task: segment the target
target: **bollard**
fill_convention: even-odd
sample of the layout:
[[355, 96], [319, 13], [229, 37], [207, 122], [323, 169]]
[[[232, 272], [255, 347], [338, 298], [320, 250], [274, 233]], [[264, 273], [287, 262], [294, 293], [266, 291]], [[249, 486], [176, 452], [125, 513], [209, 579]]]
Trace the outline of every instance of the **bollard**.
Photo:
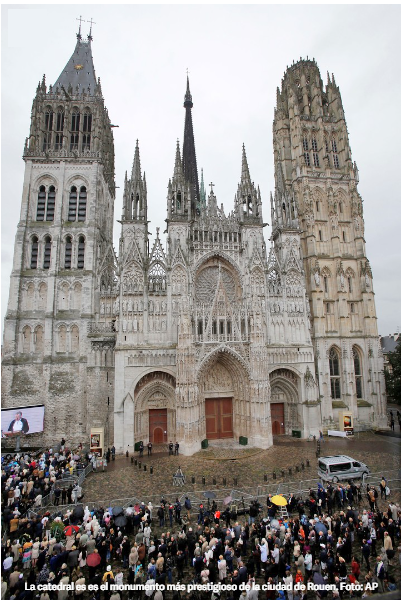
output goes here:
[[132, 455], [131, 460], [132, 465], [134, 462], [134, 458]]
[[146, 473], [147, 469], [147, 465], [144, 465], [144, 470]]
[[127, 450], [126, 452], [126, 458], [130, 457], [129, 456], [129, 452]]
[[192, 484], [195, 484], [195, 478], [196, 477], [192, 476], [191, 481]]
[[285, 471], [283, 468], [281, 471], [281, 476], [284, 477], [285, 475]]
[[298, 471], [299, 473], [299, 467], [297, 464], [295, 469], [297, 473]]
[[292, 468], [289, 468], [288, 470], [290, 477], [292, 474]]
[[277, 472], [273, 471], [273, 479], [276, 480], [276, 473]]
[[142, 466], [140, 461], [139, 460], [138, 467], [140, 469], [141, 469], [141, 465]]
[[213, 481], [213, 485], [216, 485], [216, 479], [214, 476]]
[[202, 485], [205, 485], [206, 482], [205, 477], [202, 477]]
[[267, 482], [268, 481], [268, 477], [267, 474], [264, 474], [264, 482]]
[[301, 469], [304, 470], [305, 468], [304, 462], [302, 462], [301, 465]]
[[152, 476], [153, 472], [153, 466], [150, 466], [150, 473]]
[[310, 467], [310, 462], [307, 458], [306, 462], [306, 466], [309, 467]]
[[236, 486], [238, 481], [237, 478], [234, 478], [233, 481], [235, 486]]
[[223, 478], [223, 484], [225, 487], [226, 483], [226, 478]]

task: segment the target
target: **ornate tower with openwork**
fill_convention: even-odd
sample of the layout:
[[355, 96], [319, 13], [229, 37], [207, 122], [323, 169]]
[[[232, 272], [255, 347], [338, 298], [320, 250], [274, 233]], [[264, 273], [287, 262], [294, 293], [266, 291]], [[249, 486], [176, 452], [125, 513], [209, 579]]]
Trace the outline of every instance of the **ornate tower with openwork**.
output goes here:
[[20, 217], [16, 237], [8, 307], [5, 321], [2, 392], [5, 407], [45, 404], [45, 432], [42, 441], [31, 439], [32, 444], [61, 439], [63, 435], [73, 442], [87, 440], [90, 423], [105, 423], [110, 388], [106, 383], [113, 361], [109, 335], [92, 334], [101, 279], [110, 287], [114, 285], [113, 266], [109, 257], [111, 252], [115, 190], [114, 171], [114, 147], [110, 121], [103, 99], [100, 82], [95, 75], [91, 45], [91, 34], [84, 40], [79, 32], [73, 54], [54, 84], [47, 86], [44, 77], [38, 86], [32, 107], [30, 131], [24, 149], [25, 170]]
[[276, 247], [280, 232], [285, 225], [292, 226], [300, 233], [300, 251], [303, 261], [307, 290], [310, 300], [311, 322], [323, 426], [338, 422], [340, 410], [351, 410], [354, 417], [354, 426], [358, 428], [383, 423], [385, 416], [385, 401], [383, 369], [379, 346], [372, 273], [366, 254], [364, 234], [363, 202], [358, 190], [358, 169], [352, 159], [347, 127], [340, 91], [333, 76], [324, 85], [315, 60], [301, 60], [286, 69], [281, 86], [278, 90], [273, 128], [276, 181], [275, 201], [272, 207], [273, 238]]

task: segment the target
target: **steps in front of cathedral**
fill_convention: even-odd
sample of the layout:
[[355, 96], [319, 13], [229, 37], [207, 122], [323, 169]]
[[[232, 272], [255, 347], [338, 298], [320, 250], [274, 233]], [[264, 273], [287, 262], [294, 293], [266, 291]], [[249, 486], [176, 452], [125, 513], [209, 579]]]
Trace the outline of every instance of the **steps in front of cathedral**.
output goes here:
[[208, 460], [238, 460], [244, 458], [248, 458], [256, 454], [260, 454], [264, 450], [254, 447], [241, 446], [235, 439], [217, 439], [215, 440], [209, 440], [209, 444], [208, 448], [199, 451], [196, 455]]

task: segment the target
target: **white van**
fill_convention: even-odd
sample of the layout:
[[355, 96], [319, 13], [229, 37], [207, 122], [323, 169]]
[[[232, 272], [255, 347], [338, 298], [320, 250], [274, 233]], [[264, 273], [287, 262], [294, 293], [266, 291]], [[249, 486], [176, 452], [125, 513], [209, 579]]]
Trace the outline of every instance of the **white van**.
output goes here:
[[369, 474], [370, 471], [367, 465], [348, 456], [342, 455], [323, 457], [318, 459], [318, 476], [324, 481], [331, 481], [335, 483], [352, 479], [362, 479]]

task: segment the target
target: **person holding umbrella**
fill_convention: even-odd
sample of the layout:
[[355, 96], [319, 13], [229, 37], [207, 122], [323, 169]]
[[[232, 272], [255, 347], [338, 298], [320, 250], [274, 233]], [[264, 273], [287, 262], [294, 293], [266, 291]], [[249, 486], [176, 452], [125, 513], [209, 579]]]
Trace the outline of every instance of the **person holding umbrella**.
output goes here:
[[91, 580], [95, 575], [96, 569], [98, 565], [100, 565], [101, 561], [101, 557], [97, 549], [95, 549], [92, 553], [88, 555], [86, 561], [87, 565], [89, 568], [89, 576]]

